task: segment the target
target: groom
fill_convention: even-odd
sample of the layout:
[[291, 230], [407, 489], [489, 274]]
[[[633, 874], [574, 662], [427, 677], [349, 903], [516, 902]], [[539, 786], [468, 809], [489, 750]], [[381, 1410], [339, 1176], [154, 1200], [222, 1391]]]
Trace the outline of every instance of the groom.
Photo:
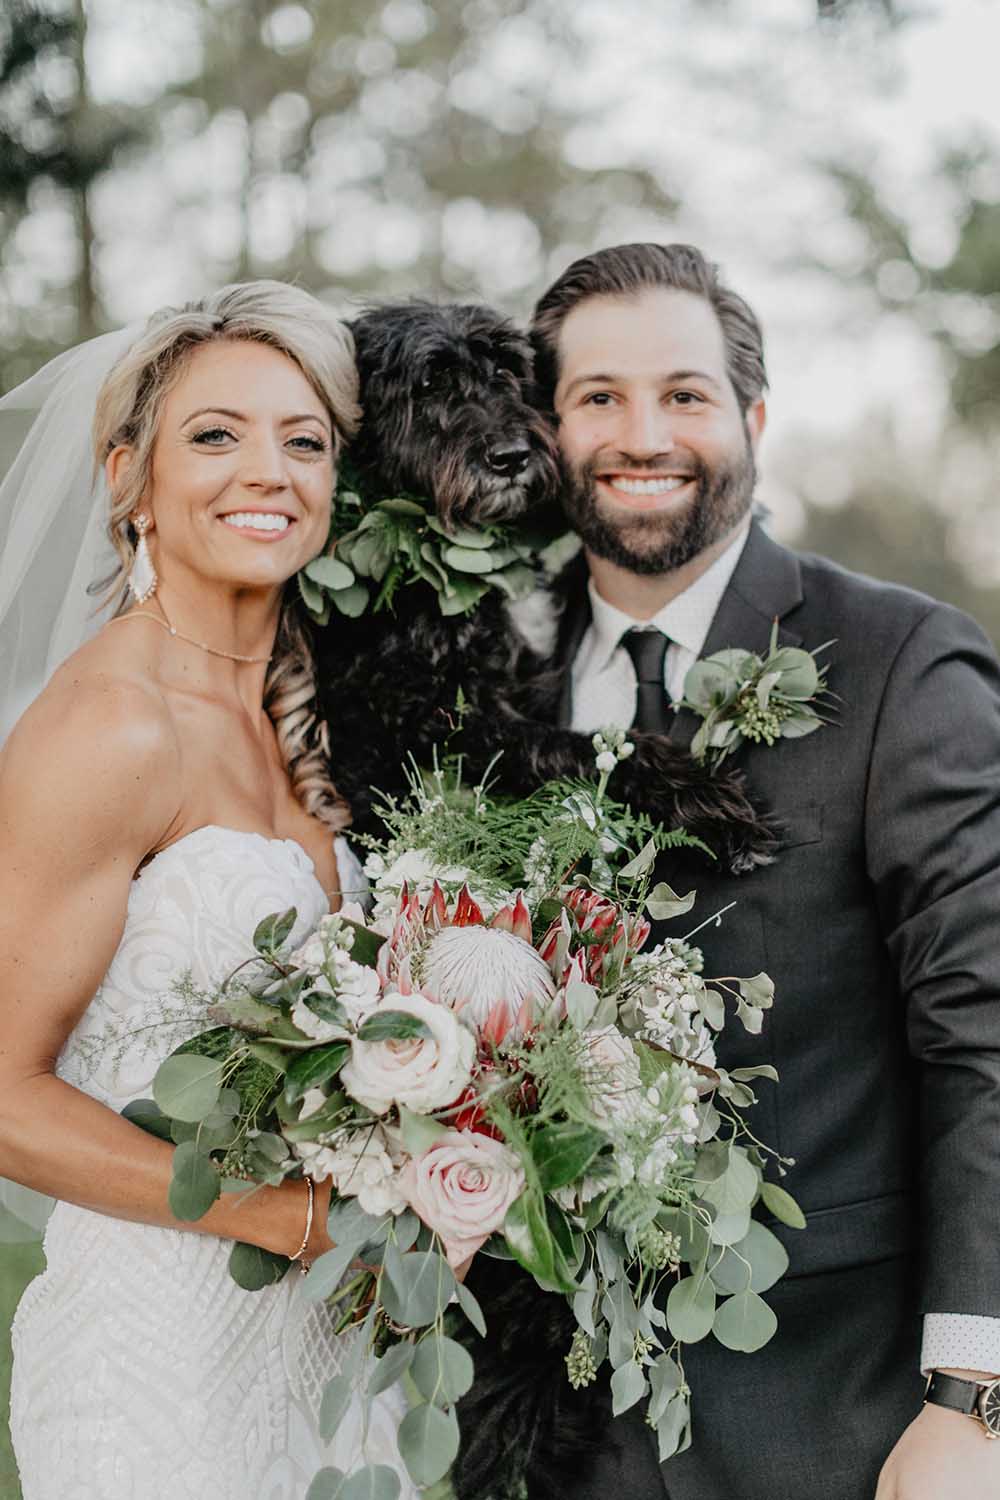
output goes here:
[[[779, 547], [750, 515], [766, 379], [758, 320], [694, 247], [638, 243], [603, 251], [574, 263], [538, 302], [533, 327], [541, 379], [555, 416], [566, 474], [566, 510], [585, 547], [569, 588], [560, 641], [563, 724], [588, 732], [614, 721], [688, 744], [700, 721], [675, 705], [692, 662], [726, 647], [766, 652], [775, 619], [781, 643], [825, 651], [836, 720], [807, 738], [746, 745], [737, 758], [754, 796], [779, 822], [782, 846], [773, 864], [737, 879], [719, 867], [697, 874], [700, 913], [737, 902], [707, 946], [713, 973], [772, 975], [777, 997], [759, 1038], [725, 1033], [721, 1060], [729, 1066], [772, 1061], [782, 1081], [764, 1086], [750, 1122], [761, 1139], [795, 1160], [786, 1182], [809, 1216], [805, 1232], [778, 1230], [792, 1256], [789, 1275], [767, 1296], [780, 1321], [774, 1341], [753, 1356], [729, 1353], [710, 1336], [684, 1356], [693, 1398], [693, 1446], [659, 1469], [650, 1432], [635, 1410], [617, 1421], [575, 1500], [662, 1500], [929, 1500], [982, 1500], [1000, 1494], [1000, 1450], [980, 1421], [960, 1411], [1000, 1369], [1000, 672], [977, 626], [949, 606]], [[922, 1404], [926, 1371], [951, 1371], [932, 1391], [952, 1405]]]

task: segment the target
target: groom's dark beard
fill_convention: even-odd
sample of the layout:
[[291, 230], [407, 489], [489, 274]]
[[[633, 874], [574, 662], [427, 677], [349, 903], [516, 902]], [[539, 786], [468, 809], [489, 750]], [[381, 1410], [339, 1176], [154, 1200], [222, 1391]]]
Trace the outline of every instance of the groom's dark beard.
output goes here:
[[[690, 452], [684, 456], [683, 471], [695, 480], [694, 498], [680, 511], [669, 513], [620, 511], [610, 515], [600, 502], [595, 483], [596, 472], [609, 473], [610, 457], [595, 458], [575, 469], [564, 464], [565, 484], [562, 503], [570, 523], [590, 551], [624, 569], [640, 575], [655, 575], [679, 568], [730, 532], [749, 510], [757, 477], [753, 454], [748, 438], [741, 453], [711, 469], [703, 460]], [[631, 473], [661, 473], [678, 467], [677, 455], [640, 461], [621, 455], [621, 468]]]

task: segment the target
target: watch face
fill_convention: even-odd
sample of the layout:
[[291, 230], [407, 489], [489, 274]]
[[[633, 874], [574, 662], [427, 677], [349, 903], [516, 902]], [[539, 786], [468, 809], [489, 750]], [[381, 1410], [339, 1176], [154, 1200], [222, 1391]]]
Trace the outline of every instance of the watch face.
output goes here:
[[980, 1397], [979, 1408], [982, 1419], [989, 1433], [996, 1437], [1000, 1437], [1000, 1381], [993, 1383], [984, 1389]]

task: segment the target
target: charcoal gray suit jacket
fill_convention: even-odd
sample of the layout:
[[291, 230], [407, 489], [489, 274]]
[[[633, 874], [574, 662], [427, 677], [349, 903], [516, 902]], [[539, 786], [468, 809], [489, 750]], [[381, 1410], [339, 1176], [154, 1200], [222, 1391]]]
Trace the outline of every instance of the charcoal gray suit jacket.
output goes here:
[[[693, 1446], [659, 1470], [639, 1415], [615, 1424], [618, 1433], [578, 1500], [620, 1491], [640, 1500], [869, 1500], [888, 1449], [920, 1407], [920, 1313], [1000, 1314], [1000, 667], [979, 628], [960, 612], [910, 591], [848, 573], [826, 560], [792, 554], [755, 524], [707, 638], [704, 655], [729, 646], [766, 651], [774, 619], [782, 642], [812, 649], [830, 639], [828, 685], [837, 696], [835, 722], [804, 739], [743, 748], [737, 758], [755, 798], [781, 821], [782, 849], [772, 866], [737, 878], [717, 868], [688, 868], [703, 916], [735, 900], [720, 930], [706, 933], [707, 971], [731, 975], [771, 974], [777, 995], [760, 1037], [745, 1036], [734, 1019], [719, 1047], [723, 1064], [773, 1063], [781, 1083], [763, 1083], [750, 1118], [756, 1135], [796, 1161], [785, 1182], [809, 1215], [806, 1231], [778, 1230], [791, 1256], [790, 1276], [768, 1296], [779, 1317], [779, 1335], [758, 1355], [730, 1354], [709, 1336], [685, 1361], [694, 1395]], [[562, 636], [567, 670], [589, 621], [581, 585]], [[681, 710], [670, 737], [688, 743], [699, 721]], [[561, 716], [567, 724], [572, 709], [568, 669]]]

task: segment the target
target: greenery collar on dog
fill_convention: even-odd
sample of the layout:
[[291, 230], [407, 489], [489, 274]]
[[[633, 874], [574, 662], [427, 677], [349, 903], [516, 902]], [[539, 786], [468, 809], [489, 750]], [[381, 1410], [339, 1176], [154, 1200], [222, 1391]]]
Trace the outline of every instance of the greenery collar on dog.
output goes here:
[[385, 498], [369, 504], [345, 475], [334, 498], [329, 537], [325, 550], [298, 573], [299, 588], [306, 607], [317, 622], [326, 625], [332, 609], [353, 617], [391, 607], [397, 589], [422, 582], [435, 591], [442, 616], [470, 613], [492, 587], [514, 600], [526, 596], [535, 586], [541, 553], [559, 534], [554, 530], [545, 535], [542, 522], [535, 533], [524, 523], [482, 522], [474, 528], [458, 526], [449, 531], [436, 516], [432, 502], [410, 495]]
[[828, 642], [811, 652], [795, 647], [778, 647], [775, 621], [766, 657], [741, 649], [726, 649], [696, 662], [687, 673], [681, 705], [704, 719], [691, 743], [691, 755], [716, 767], [746, 740], [771, 746], [779, 739], [805, 737], [827, 722], [814, 706], [826, 691], [826, 667], [817, 665], [816, 657], [834, 643]]

